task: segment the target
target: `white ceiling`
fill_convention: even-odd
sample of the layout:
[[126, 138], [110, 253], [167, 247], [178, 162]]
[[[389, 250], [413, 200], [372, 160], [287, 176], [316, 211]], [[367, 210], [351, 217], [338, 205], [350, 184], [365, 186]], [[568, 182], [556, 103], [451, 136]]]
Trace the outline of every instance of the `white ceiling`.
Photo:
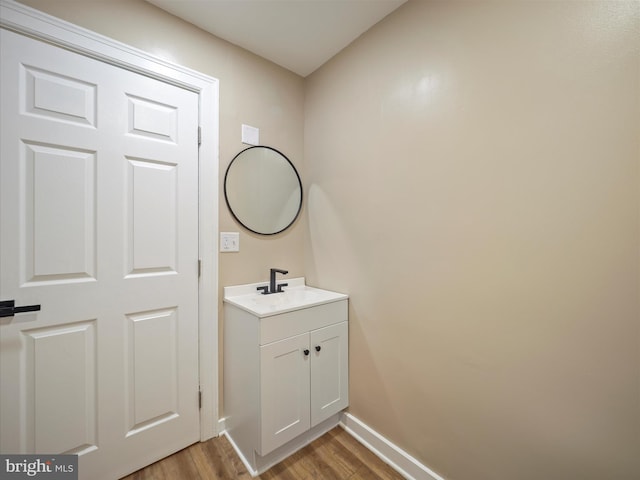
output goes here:
[[219, 37], [248, 50], [304, 77], [310, 74], [380, 20], [408, 0], [145, 0]]

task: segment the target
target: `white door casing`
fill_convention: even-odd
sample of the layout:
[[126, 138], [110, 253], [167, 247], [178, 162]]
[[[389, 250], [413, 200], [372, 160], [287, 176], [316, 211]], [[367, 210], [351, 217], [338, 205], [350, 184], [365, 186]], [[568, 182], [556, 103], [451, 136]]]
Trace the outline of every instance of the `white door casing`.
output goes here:
[[[2, 160], [2, 277], [0, 281], [1, 298], [16, 298], [16, 304], [41, 303], [42, 312], [24, 314], [2, 323], [2, 452], [84, 452], [80, 465], [87, 478], [97, 478], [118, 457], [118, 475], [156, 459], [160, 450], [168, 451], [216, 433], [216, 356], [215, 288], [198, 298], [197, 270], [198, 242], [215, 252], [215, 214], [207, 217], [198, 234], [197, 110], [212, 93], [211, 81], [199, 91], [180, 88], [106, 63], [84, 57], [3, 30], [3, 115], [21, 110], [20, 118], [3, 117]], [[45, 16], [3, 1], [2, 23], [16, 29], [34, 29], [50, 38], [53, 32], [76, 49], [87, 49], [86, 31], [46, 18], [46, 25], [38, 24]], [[212, 213], [217, 182], [202, 176], [216, 171], [215, 157], [201, 163], [200, 215]], [[154, 59], [116, 44], [120, 64], [152, 65]], [[215, 283], [215, 256], [202, 251], [203, 266], [200, 290]], [[197, 405], [198, 340], [200, 344], [200, 373], [205, 402], [199, 428]], [[9, 60], [10, 52], [26, 53], [29, 49], [19, 42], [38, 45], [35, 57]], [[210, 153], [217, 137], [203, 129], [203, 145]], [[100, 38], [96, 58], [114, 55]], [[171, 83], [184, 84], [189, 72], [177, 71]], [[145, 451], [145, 436], [161, 447], [155, 452]], [[11, 83], [11, 65], [15, 66], [21, 86]], [[176, 157], [195, 160], [183, 169]], [[167, 65], [156, 65], [155, 69], [167, 72]], [[198, 335], [198, 303], [200, 307], [200, 339]], [[81, 48], [73, 34], [82, 34]], [[182, 340], [190, 344], [188, 350], [180, 346]], [[124, 106], [124, 115], [112, 114]], [[213, 361], [203, 366], [202, 358]]]

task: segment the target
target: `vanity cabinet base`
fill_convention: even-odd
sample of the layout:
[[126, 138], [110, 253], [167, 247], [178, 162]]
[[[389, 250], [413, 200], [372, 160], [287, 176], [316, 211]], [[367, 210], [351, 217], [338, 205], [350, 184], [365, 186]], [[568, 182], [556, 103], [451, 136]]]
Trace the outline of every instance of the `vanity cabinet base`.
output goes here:
[[256, 477], [287, 458], [299, 450], [303, 448], [338, 425], [340, 421], [341, 413], [337, 413], [324, 421], [268, 454], [263, 457], [254, 451], [249, 454], [247, 459], [244, 453], [238, 446], [231, 432], [225, 430], [224, 434], [230, 442], [252, 477]]
[[253, 476], [261, 473], [336, 426], [339, 421], [340, 412], [348, 406], [348, 307], [347, 298], [334, 302], [261, 318], [231, 304], [225, 302], [224, 337], [224, 404], [226, 435]]

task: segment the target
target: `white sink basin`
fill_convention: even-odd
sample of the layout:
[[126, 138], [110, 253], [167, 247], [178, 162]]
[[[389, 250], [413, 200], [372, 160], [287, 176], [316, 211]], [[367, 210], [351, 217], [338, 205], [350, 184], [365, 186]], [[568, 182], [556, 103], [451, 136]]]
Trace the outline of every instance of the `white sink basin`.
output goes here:
[[312, 287], [305, 285], [304, 277], [293, 279], [281, 278], [277, 283], [288, 283], [287, 287], [283, 287], [283, 292], [265, 295], [258, 291], [257, 287], [268, 285], [268, 282], [234, 286], [224, 288], [224, 301], [240, 308], [259, 317], [265, 317], [331, 302], [346, 299], [347, 295]]

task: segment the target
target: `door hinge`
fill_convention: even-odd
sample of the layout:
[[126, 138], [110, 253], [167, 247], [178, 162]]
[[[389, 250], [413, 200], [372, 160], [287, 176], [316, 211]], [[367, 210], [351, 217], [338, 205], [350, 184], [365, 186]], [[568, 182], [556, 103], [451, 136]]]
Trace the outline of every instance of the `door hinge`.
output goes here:
[[202, 266], [202, 260], [200, 259], [198, 259], [198, 278], [202, 277], [201, 276]]
[[199, 409], [203, 408], [202, 407], [202, 392], [200, 389], [198, 392], [198, 401]]
[[198, 130], [198, 146], [202, 145], [201, 144], [201, 128], [199, 125]]

